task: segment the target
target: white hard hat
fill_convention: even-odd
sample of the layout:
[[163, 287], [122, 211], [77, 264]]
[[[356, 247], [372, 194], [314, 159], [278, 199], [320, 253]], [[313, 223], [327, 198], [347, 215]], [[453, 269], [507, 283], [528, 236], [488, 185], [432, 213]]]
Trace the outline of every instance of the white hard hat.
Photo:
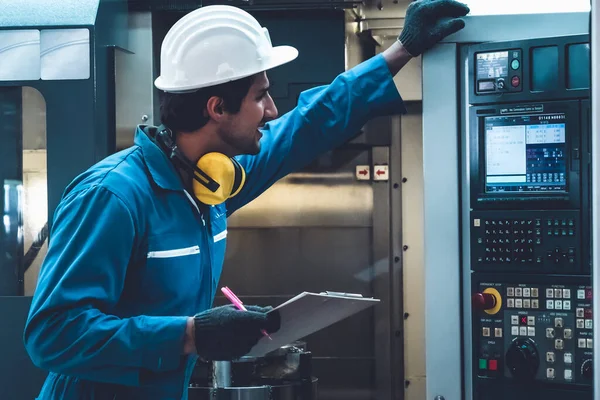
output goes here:
[[154, 83], [158, 89], [168, 92], [186, 92], [243, 78], [275, 67], [294, 60], [298, 55], [298, 50], [290, 46], [273, 47], [267, 29], [260, 26], [257, 20], [247, 12], [235, 7], [223, 5], [203, 7], [191, 12], [176, 22], [166, 35], [161, 47], [161, 74]]

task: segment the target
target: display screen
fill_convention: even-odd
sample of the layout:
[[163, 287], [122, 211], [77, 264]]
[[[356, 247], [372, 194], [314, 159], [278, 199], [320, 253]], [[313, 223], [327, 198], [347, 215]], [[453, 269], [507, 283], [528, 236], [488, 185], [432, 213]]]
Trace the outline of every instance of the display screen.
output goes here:
[[508, 57], [509, 51], [499, 51], [501, 52], [480, 53], [476, 55], [477, 64], [476, 68], [477, 80], [487, 79], [506, 78], [508, 75]]
[[565, 114], [547, 114], [545, 115], [499, 116], [485, 118], [485, 149], [486, 167], [485, 180], [486, 192], [566, 192], [567, 174]]

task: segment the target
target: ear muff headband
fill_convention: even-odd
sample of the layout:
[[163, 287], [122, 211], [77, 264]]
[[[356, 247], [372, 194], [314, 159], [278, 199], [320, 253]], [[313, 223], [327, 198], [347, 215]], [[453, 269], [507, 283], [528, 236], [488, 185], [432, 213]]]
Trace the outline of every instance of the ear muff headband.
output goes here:
[[184, 167], [193, 172], [193, 190], [197, 199], [204, 204], [211, 205], [220, 204], [239, 193], [243, 187], [246, 177], [245, 171], [238, 161], [223, 154], [214, 152], [203, 155], [195, 166], [178, 149], [171, 132], [167, 127], [160, 127], [156, 136], [156, 140], [161, 148], [166, 152], [170, 159], [176, 158]]

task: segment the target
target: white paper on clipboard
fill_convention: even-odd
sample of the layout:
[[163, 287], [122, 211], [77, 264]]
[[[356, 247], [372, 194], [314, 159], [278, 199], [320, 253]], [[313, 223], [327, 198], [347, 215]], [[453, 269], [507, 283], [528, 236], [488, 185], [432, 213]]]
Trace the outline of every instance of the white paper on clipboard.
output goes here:
[[258, 342], [246, 356], [261, 357], [272, 351], [296, 341], [374, 305], [380, 302], [380, 299], [368, 298], [352, 294], [331, 292], [317, 293], [304, 292], [277, 307], [272, 312], [278, 309], [281, 319], [281, 325], [279, 330], [271, 335], [272, 340], [266, 337], [261, 338]]

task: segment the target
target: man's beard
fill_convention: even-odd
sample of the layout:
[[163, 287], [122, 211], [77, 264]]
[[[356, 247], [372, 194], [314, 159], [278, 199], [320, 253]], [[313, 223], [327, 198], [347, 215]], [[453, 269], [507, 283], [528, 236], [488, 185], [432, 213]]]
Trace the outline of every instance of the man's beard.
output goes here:
[[259, 153], [261, 148], [260, 141], [256, 137], [256, 133], [252, 137], [246, 136], [242, 140], [234, 135], [222, 135], [224, 141], [233, 151], [237, 155], [255, 155]]

